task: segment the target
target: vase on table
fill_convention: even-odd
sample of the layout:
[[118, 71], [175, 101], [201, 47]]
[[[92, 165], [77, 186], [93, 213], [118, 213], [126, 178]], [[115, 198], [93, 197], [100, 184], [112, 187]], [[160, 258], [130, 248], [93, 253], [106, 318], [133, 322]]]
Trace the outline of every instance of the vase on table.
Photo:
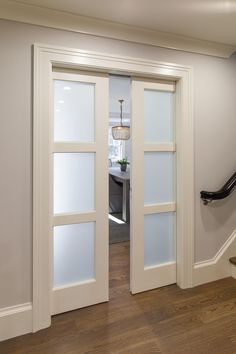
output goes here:
[[123, 164], [119, 166], [121, 167], [120, 168], [121, 172], [126, 172], [127, 166], [127, 164]]

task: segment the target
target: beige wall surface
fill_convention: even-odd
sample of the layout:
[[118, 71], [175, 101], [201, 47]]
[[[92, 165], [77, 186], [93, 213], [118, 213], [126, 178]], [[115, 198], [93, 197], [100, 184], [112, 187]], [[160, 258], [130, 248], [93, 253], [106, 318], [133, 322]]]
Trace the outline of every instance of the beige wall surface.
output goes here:
[[236, 57], [225, 59], [187, 53], [155, 47], [102, 38], [40, 27], [2, 20], [0, 24], [0, 107], [1, 131], [0, 144], [1, 148], [0, 163], [1, 168], [0, 221], [0, 308], [27, 302], [32, 300], [32, 121], [32, 78], [33, 74], [32, 59], [32, 44], [39, 42], [53, 45], [83, 49], [192, 66], [194, 70], [194, 117], [195, 161], [195, 260], [200, 261], [209, 259], [213, 257], [236, 227], [236, 193], [227, 199], [209, 206], [203, 206], [199, 197], [200, 189], [217, 189], [236, 170]]

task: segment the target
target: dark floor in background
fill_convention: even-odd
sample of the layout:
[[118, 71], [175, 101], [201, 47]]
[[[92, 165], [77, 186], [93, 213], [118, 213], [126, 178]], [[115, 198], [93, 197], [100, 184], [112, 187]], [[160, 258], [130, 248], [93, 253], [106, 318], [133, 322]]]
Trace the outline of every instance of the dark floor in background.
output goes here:
[[[109, 219], [109, 244], [117, 243], [127, 241], [131, 240], [130, 239], [130, 227], [129, 223], [121, 224], [116, 223], [116, 222]], [[113, 213], [111, 215], [121, 220], [122, 220], [122, 216], [121, 213]]]

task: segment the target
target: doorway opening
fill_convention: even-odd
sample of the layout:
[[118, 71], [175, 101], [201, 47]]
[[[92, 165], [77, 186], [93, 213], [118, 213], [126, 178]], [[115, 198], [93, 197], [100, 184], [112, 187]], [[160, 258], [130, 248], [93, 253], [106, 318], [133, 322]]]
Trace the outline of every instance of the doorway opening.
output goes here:
[[[112, 128], [120, 123], [120, 107], [119, 100], [124, 100], [122, 107], [123, 124], [129, 126], [131, 121], [130, 117], [131, 113], [130, 102], [130, 88], [131, 84], [130, 77], [109, 75], [109, 135], [108, 133], [109, 159], [109, 245], [113, 244], [130, 241], [130, 199], [129, 201], [130, 182], [131, 144], [130, 139], [126, 140], [117, 140], [113, 138], [112, 132]], [[119, 162], [123, 161], [127, 161], [126, 170], [122, 171], [122, 166]]]
[[[131, 126], [131, 78], [127, 76], [109, 75], [109, 117], [108, 140], [109, 177], [109, 245], [110, 267], [109, 271], [110, 287], [110, 295], [112, 298], [113, 290], [113, 285], [118, 286], [119, 279], [122, 279], [122, 285], [125, 286], [124, 292], [129, 292], [129, 285], [130, 263], [129, 259], [130, 251], [130, 180], [131, 160], [131, 138], [126, 140], [114, 139], [112, 132], [112, 128], [120, 124], [120, 116], [122, 108], [122, 124], [126, 126]], [[121, 108], [119, 100], [123, 100]], [[128, 162], [122, 166], [121, 162]]]

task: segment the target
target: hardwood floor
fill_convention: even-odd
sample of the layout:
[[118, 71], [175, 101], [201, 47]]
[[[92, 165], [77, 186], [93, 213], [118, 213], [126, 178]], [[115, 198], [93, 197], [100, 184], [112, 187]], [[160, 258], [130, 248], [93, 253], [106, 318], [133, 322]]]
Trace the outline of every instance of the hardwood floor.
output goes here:
[[130, 295], [128, 287], [129, 279], [128, 271], [129, 267], [129, 243], [118, 243], [110, 246], [110, 302], [59, 315], [53, 317], [51, 327], [34, 334], [30, 334], [0, 343], [0, 354], [7, 354], [131, 354], [150, 354], [154, 353], [173, 354], [236, 354], [236, 280], [229, 278], [197, 287], [192, 289], [182, 290], [175, 285], [169, 286], [133, 296]]
[[[122, 242], [129, 241], [130, 237], [130, 226], [129, 222], [124, 223], [122, 224], [118, 224], [118, 223], [114, 221], [109, 219], [109, 244], [117, 243]], [[113, 213], [109, 215], [117, 218], [120, 220], [122, 220], [122, 214], [120, 213]]]

